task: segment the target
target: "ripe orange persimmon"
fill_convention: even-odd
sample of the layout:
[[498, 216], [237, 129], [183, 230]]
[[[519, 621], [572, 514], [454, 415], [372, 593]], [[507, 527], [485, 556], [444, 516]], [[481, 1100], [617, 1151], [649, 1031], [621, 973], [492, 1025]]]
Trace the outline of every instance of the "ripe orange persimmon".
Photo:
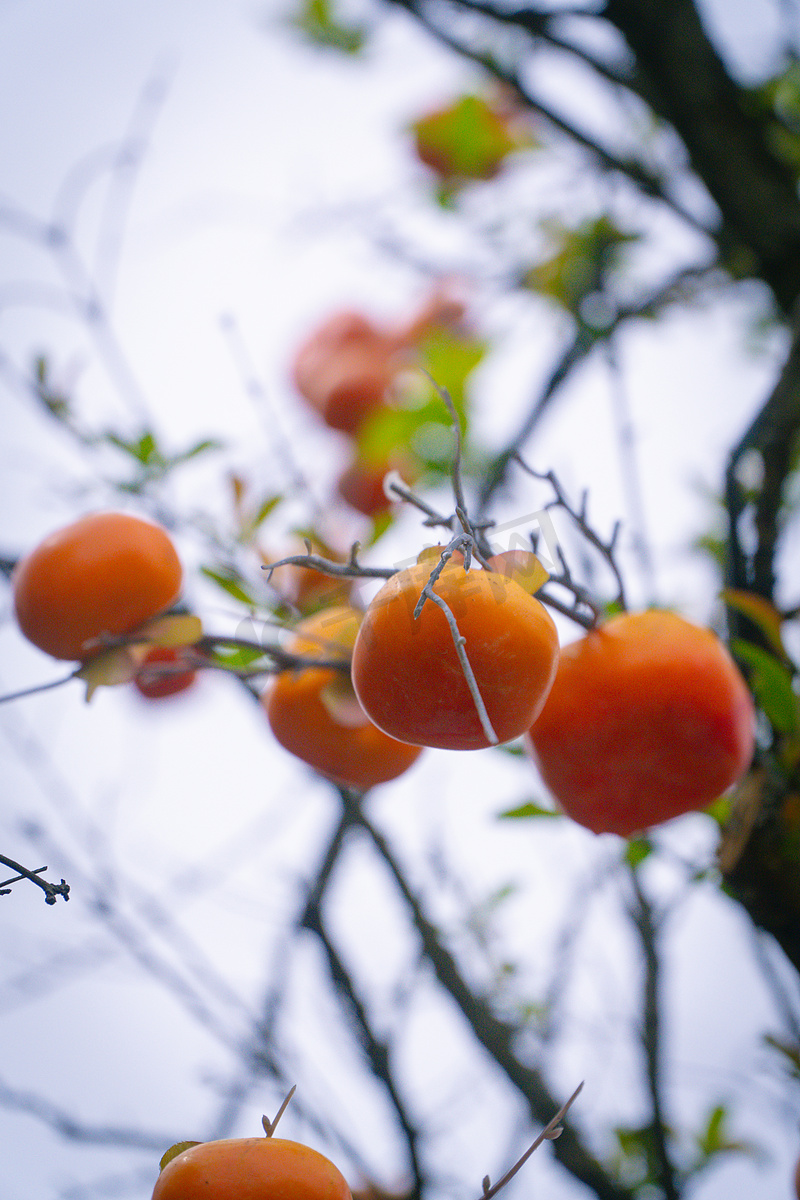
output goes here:
[[28, 640], [55, 658], [80, 661], [99, 648], [90, 644], [102, 634], [127, 634], [171, 605], [181, 591], [182, 571], [178, 555], [167, 533], [159, 526], [132, 515], [115, 512], [88, 515], [48, 536], [16, 566], [12, 579], [15, 614], [20, 630]]
[[238, 1139], [226, 1139], [197, 1144], [181, 1152], [164, 1166], [153, 1189], [152, 1200], [352, 1200], [349, 1186], [338, 1168], [321, 1153], [301, 1143], [272, 1137], [253, 1137]]
[[196, 671], [186, 664], [185, 656], [180, 648], [154, 646], [146, 655], [133, 682], [138, 692], [147, 700], [156, 700], [179, 694], [193, 685], [196, 677]]
[[[412, 614], [436, 560], [428, 559], [395, 574], [379, 591], [366, 612], [353, 651], [352, 675], [355, 691], [367, 715], [389, 735], [412, 744], [458, 750], [481, 749], [491, 744], [482, 726], [444, 613], [435, 602], [427, 598], [416, 620]], [[492, 726], [501, 743], [524, 734], [538, 714], [554, 678], [558, 657], [558, 641], [555, 626], [545, 607], [512, 579], [487, 569], [466, 571], [461, 564], [447, 563], [433, 589], [446, 604], [456, 620], [465, 651]]]
[[[303, 667], [281, 671], [272, 681], [262, 699], [273, 734], [285, 749], [335, 782], [363, 790], [398, 777], [410, 767], [421, 751], [389, 737], [370, 721], [357, 702], [348, 674], [333, 667]], [[342, 606], [321, 611], [299, 623], [289, 649], [296, 654], [318, 659], [347, 662], [355, 640], [361, 615], [351, 607]]]
[[615, 616], [580, 640], [563, 648], [556, 679], [541, 713], [529, 732], [529, 746], [543, 779], [567, 815], [596, 833], [613, 832], [626, 837], [683, 813], [707, 807], [741, 777], [749, 765], [754, 749], [754, 705], [744, 680], [723, 643], [714, 633], [668, 611], [649, 610]]
[[337, 485], [337, 490], [342, 499], [352, 508], [371, 518], [388, 510], [392, 503], [384, 488], [385, 477], [391, 470], [398, 471], [404, 481], [410, 485], [418, 479], [421, 469], [417, 460], [409, 452], [395, 452], [379, 462], [356, 455], [340, 476]]
[[302, 344], [296, 353], [291, 368], [292, 379], [299, 393], [330, 427], [350, 435], [356, 434], [366, 418], [386, 403], [393, 383], [408, 360], [409, 351], [435, 327], [459, 325], [463, 316], [465, 306], [440, 285], [435, 288], [416, 313], [406, 323], [391, 327], [380, 327], [356, 311], [342, 310], [324, 321]]
[[398, 349], [397, 339], [357, 313], [345, 311], [336, 314], [324, 323], [302, 344], [295, 357], [292, 369], [293, 381], [298, 391], [330, 427], [353, 435], [367, 416], [382, 404], [398, 369], [397, 355]]

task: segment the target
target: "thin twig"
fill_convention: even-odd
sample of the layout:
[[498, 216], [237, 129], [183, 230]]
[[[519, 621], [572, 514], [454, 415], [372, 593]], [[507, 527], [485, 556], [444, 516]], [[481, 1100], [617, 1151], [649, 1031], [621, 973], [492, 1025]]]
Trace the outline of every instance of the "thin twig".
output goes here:
[[47, 683], [37, 685], [0, 696], [0, 703], [5, 703], [50, 690], [60, 687], [76, 678], [77, 672], [73, 671], [68, 675]]
[[[615, 554], [621, 523], [616, 521], [608, 539], [604, 541], [588, 522], [587, 513], [587, 494], [583, 494], [580, 508], [576, 509], [569, 501], [554, 471], [541, 473], [530, 468], [517, 453], [514, 457], [521, 467], [534, 478], [548, 482], [552, 487], [555, 498], [547, 507], [558, 507], [564, 510], [572, 520], [584, 538], [596, 549], [608, 566], [614, 578], [618, 592], [612, 602], [618, 609], [626, 609], [626, 603], [624, 582]], [[601, 610], [591, 596], [574, 581], [560, 546], [558, 552], [564, 572], [559, 576], [551, 575], [551, 582], [558, 583], [572, 591], [578, 600], [592, 608], [599, 617]]]
[[272, 1137], [279, 1122], [296, 1092], [296, 1085], [292, 1085], [282, 1102], [274, 1118], [270, 1121], [266, 1116], [262, 1116], [262, 1126], [267, 1137]]
[[42, 871], [48, 870], [46, 866], [33, 870], [28, 869], [14, 860], [0, 854], [0, 863], [18, 873], [15, 877], [0, 883], [0, 894], [9, 894], [11, 885], [22, 880], [26, 879], [40, 887], [45, 892], [45, 902], [50, 905], [54, 905], [60, 895], [66, 902], [69, 898], [70, 887], [62, 877], [60, 884], [53, 884], [39, 877]]
[[561, 1122], [584, 1087], [583, 1080], [570, 1097], [545, 1127], [531, 1145], [510, 1169], [493, 1185], [489, 1186], [488, 1176], [484, 1181], [484, 1185], [481, 1200], [490, 1200], [504, 1187], [508, 1184], [538, 1147], [546, 1140], [554, 1140], [562, 1134], [563, 1128]]
[[279, 567], [292, 564], [316, 570], [325, 575], [335, 578], [374, 578], [389, 579], [396, 573], [396, 568], [367, 567], [358, 563], [352, 555], [347, 563], [337, 562], [311, 552], [308, 541], [309, 551], [306, 555], [291, 555], [272, 563], [263, 565], [262, 569], [270, 574]]
[[465, 649], [466, 640], [459, 630], [454, 614], [442, 597], [426, 585], [419, 600], [429, 599], [441, 609], [447, 621], [456, 652], [485, 736], [491, 745], [498, 745], [499, 738], [492, 725], [476, 679]]

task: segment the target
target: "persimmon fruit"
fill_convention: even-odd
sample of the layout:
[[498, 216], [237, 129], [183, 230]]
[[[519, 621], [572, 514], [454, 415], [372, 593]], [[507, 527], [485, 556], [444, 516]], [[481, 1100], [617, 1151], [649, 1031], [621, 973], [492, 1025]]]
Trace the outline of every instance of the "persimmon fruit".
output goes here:
[[35, 645], [58, 660], [83, 660], [101, 647], [92, 644], [103, 634], [126, 635], [170, 606], [179, 596], [182, 580], [182, 568], [173, 543], [164, 528], [133, 515], [116, 512], [92, 513], [49, 535], [16, 566], [11, 580], [16, 620], [23, 635]]
[[[353, 684], [362, 707], [379, 728], [391, 736], [412, 744], [456, 750], [480, 749], [492, 744], [481, 722], [445, 613], [433, 600], [427, 598], [416, 618], [413, 612], [436, 560], [429, 558], [391, 576], [369, 605], [355, 642], [352, 665]], [[545, 607], [513, 579], [486, 569], [465, 570], [463, 564], [448, 562], [432, 587], [453, 615], [492, 728], [501, 744], [524, 734], [538, 715], [554, 678], [559, 652], [556, 628]]]
[[349, 1186], [338, 1168], [321, 1153], [301, 1143], [273, 1137], [252, 1137], [237, 1139], [225, 1139], [197, 1144], [181, 1152], [164, 1166], [155, 1184], [151, 1200], [352, 1200]]
[[350, 435], [355, 434], [367, 416], [382, 404], [397, 372], [397, 340], [357, 313], [345, 311], [333, 316], [316, 329], [297, 351], [292, 367], [293, 381], [299, 393], [330, 427]]
[[[333, 781], [362, 791], [400, 776], [415, 762], [421, 751], [389, 736], [376, 727], [363, 711], [355, 696], [348, 672], [332, 667], [309, 666], [283, 670], [274, 677], [262, 698], [272, 732], [285, 749]], [[357, 634], [361, 614], [348, 605], [323, 610], [300, 622], [288, 647], [293, 653], [310, 658], [347, 663]]]
[[345, 310], [335, 313], [312, 332], [297, 350], [291, 368], [292, 380], [298, 392], [330, 427], [351, 436], [356, 435], [366, 419], [387, 404], [397, 375], [407, 363], [409, 353], [434, 327], [457, 327], [464, 315], [464, 305], [440, 285], [436, 287], [414, 315], [404, 324], [382, 327], [355, 311]]
[[157, 700], [173, 696], [185, 691], [195, 683], [196, 671], [186, 664], [185, 657], [180, 648], [155, 646], [148, 651], [133, 681], [135, 687], [141, 696], [148, 700]]
[[617, 615], [562, 650], [555, 680], [539, 717], [532, 726], [526, 741], [545, 783], [566, 814], [595, 833], [610, 832], [626, 837], [689, 811], [706, 808], [740, 778], [750, 763], [754, 748], [754, 704], [745, 682], [723, 642], [712, 632], [668, 611], [649, 610]]

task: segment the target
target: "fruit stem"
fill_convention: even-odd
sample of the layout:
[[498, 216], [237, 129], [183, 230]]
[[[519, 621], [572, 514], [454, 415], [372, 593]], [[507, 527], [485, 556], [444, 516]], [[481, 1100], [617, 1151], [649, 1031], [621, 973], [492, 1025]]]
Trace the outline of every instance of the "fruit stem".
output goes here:
[[262, 1116], [262, 1124], [266, 1137], [269, 1138], [273, 1136], [279, 1122], [290, 1102], [296, 1090], [297, 1085], [293, 1085], [285, 1097], [273, 1120], [270, 1122], [266, 1115]]

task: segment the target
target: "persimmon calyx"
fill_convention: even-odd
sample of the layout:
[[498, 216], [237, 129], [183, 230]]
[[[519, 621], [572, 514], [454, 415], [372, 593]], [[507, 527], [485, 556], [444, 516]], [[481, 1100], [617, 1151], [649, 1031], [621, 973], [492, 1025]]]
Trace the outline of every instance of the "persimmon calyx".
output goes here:
[[169, 1148], [164, 1154], [160, 1160], [159, 1167], [161, 1171], [175, 1158], [184, 1151], [198, 1145], [203, 1143], [191, 1140], [177, 1142]]

